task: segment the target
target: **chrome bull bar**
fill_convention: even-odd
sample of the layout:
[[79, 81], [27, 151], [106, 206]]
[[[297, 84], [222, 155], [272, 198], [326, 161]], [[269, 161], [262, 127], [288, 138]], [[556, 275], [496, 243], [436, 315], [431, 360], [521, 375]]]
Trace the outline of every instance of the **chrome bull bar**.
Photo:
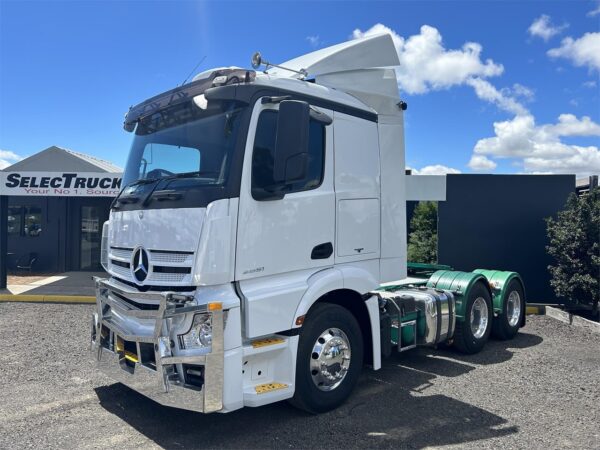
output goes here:
[[[110, 377], [118, 381], [163, 405], [205, 413], [218, 411], [223, 408], [224, 356], [224, 313], [218, 303], [199, 305], [191, 305], [192, 296], [172, 292], [146, 293], [134, 291], [105, 279], [94, 277], [96, 285], [96, 296], [97, 310], [93, 318], [91, 344], [91, 351], [99, 369]], [[168, 319], [184, 314], [207, 313], [212, 314], [212, 340], [210, 353], [202, 355], [188, 356], [173, 355]], [[129, 330], [111, 321], [111, 310], [118, 311], [131, 317], [154, 320], [154, 327], [145, 334]], [[203, 367], [203, 382], [201, 387], [186, 384], [182, 373], [176, 368], [183, 364]], [[151, 310], [137, 309], [112, 298], [109, 292], [133, 300], [143, 300], [153, 302], [159, 308]], [[142, 358], [141, 345], [153, 345], [154, 355], [153, 364], [145, 364]], [[119, 343], [125, 341], [136, 344], [137, 357], [129, 356], [123, 348], [119, 348]]]

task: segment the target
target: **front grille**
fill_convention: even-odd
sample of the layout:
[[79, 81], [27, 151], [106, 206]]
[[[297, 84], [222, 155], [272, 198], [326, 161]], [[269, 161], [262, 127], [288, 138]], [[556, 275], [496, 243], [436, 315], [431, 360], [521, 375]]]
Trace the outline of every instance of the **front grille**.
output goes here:
[[127, 249], [115, 247], [111, 247], [110, 250], [110, 255], [115, 258], [119, 258], [127, 260], [130, 260], [131, 258], [132, 249]]
[[[163, 291], [166, 284], [177, 286], [191, 285], [191, 273], [194, 257], [193, 252], [176, 251], [153, 249], [148, 249], [149, 263], [149, 268], [148, 277], [144, 281], [144, 285], [155, 285], [160, 286]], [[131, 272], [131, 259], [133, 255], [134, 248], [118, 247], [111, 246], [109, 249], [109, 271], [113, 276], [121, 278], [124, 282], [133, 283], [134, 286], [139, 287]]]
[[131, 272], [129, 268], [122, 267], [117, 265], [111, 264], [109, 267], [111, 274], [118, 276], [122, 278], [127, 279], [131, 278]]
[[133, 282], [128, 281], [123, 278], [115, 276], [114, 279], [121, 283], [134, 288], [141, 292], [162, 292], [166, 291], [179, 292], [189, 292], [193, 290], [193, 287], [189, 286], [168, 286], [160, 285], [162, 286], [152, 285], [146, 285], [140, 286]]
[[187, 253], [181, 252], [176, 253], [172, 252], [168, 252], [150, 251], [150, 257], [152, 261], [160, 263], [182, 264], [187, 263], [192, 264], [192, 260], [193, 254], [192, 252]]
[[111, 259], [111, 263], [120, 267], [127, 268], [129, 268], [130, 267], [130, 263], [117, 260], [113, 259]]
[[154, 266], [152, 270], [156, 273], [173, 273], [188, 274], [192, 271], [190, 267], [183, 267], [161, 266]]

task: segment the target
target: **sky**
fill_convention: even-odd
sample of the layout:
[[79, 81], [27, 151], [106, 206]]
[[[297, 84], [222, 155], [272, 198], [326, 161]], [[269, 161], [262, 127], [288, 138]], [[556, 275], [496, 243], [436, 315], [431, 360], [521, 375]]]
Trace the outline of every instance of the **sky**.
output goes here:
[[0, 169], [53, 145], [97, 156], [124, 167], [132, 135], [122, 129], [123, 116], [131, 105], [181, 84], [200, 61], [195, 73], [215, 67], [230, 66], [249, 67], [251, 55], [259, 50], [268, 61], [281, 62], [305, 53], [357, 37], [383, 32], [392, 34], [401, 64], [396, 70], [401, 98], [409, 104], [405, 117], [406, 164], [416, 173], [574, 173], [581, 177], [600, 172], [600, 1], [434, 1], [358, 2], [108, 1], [0, 1]]

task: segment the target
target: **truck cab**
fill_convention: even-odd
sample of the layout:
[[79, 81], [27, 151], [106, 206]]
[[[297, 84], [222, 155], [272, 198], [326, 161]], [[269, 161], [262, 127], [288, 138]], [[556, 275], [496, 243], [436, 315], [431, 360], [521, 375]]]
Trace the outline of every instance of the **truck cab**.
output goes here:
[[[246, 406], [258, 406], [286, 399], [313, 413], [335, 408], [349, 396], [365, 363], [376, 370], [381, 367], [382, 345], [387, 346], [389, 326], [382, 332], [388, 307], [411, 305], [376, 293], [381, 286], [400, 286], [407, 275], [406, 246], [406, 211], [403, 114], [406, 105], [399, 98], [394, 69], [399, 61], [390, 35], [378, 35], [320, 50], [263, 71], [224, 67], [204, 72], [189, 83], [159, 95], [130, 109], [123, 127], [134, 134], [120, 193], [103, 228], [102, 261], [110, 277], [96, 280], [98, 305], [91, 324], [91, 349], [98, 366], [112, 377], [162, 404], [203, 412], [227, 412]], [[479, 323], [485, 320], [485, 340], [491, 331], [493, 293], [486, 280], [481, 296], [489, 309], [479, 311]], [[438, 313], [454, 326], [457, 313], [452, 295], [450, 307]]]

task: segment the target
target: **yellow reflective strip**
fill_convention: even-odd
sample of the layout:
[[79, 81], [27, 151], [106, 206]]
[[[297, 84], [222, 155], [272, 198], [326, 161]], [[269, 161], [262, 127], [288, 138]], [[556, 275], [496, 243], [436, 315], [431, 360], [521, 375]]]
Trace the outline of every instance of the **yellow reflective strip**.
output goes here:
[[273, 391], [287, 388], [289, 386], [286, 384], [274, 382], [272, 383], [268, 383], [255, 386], [255, 390], [257, 394], [261, 394]]
[[252, 341], [252, 347], [254, 348], [258, 348], [266, 346], [279, 344], [285, 342], [285, 340], [280, 338], [267, 338], [269, 339], [264, 339]]
[[116, 342], [116, 351], [118, 352], [122, 352], [124, 349], [124, 344], [123, 340], [119, 337], [117, 335]]
[[135, 363], [138, 363], [139, 361], [138, 356], [132, 353], [133, 352], [125, 351], [125, 357], [126, 359]]

